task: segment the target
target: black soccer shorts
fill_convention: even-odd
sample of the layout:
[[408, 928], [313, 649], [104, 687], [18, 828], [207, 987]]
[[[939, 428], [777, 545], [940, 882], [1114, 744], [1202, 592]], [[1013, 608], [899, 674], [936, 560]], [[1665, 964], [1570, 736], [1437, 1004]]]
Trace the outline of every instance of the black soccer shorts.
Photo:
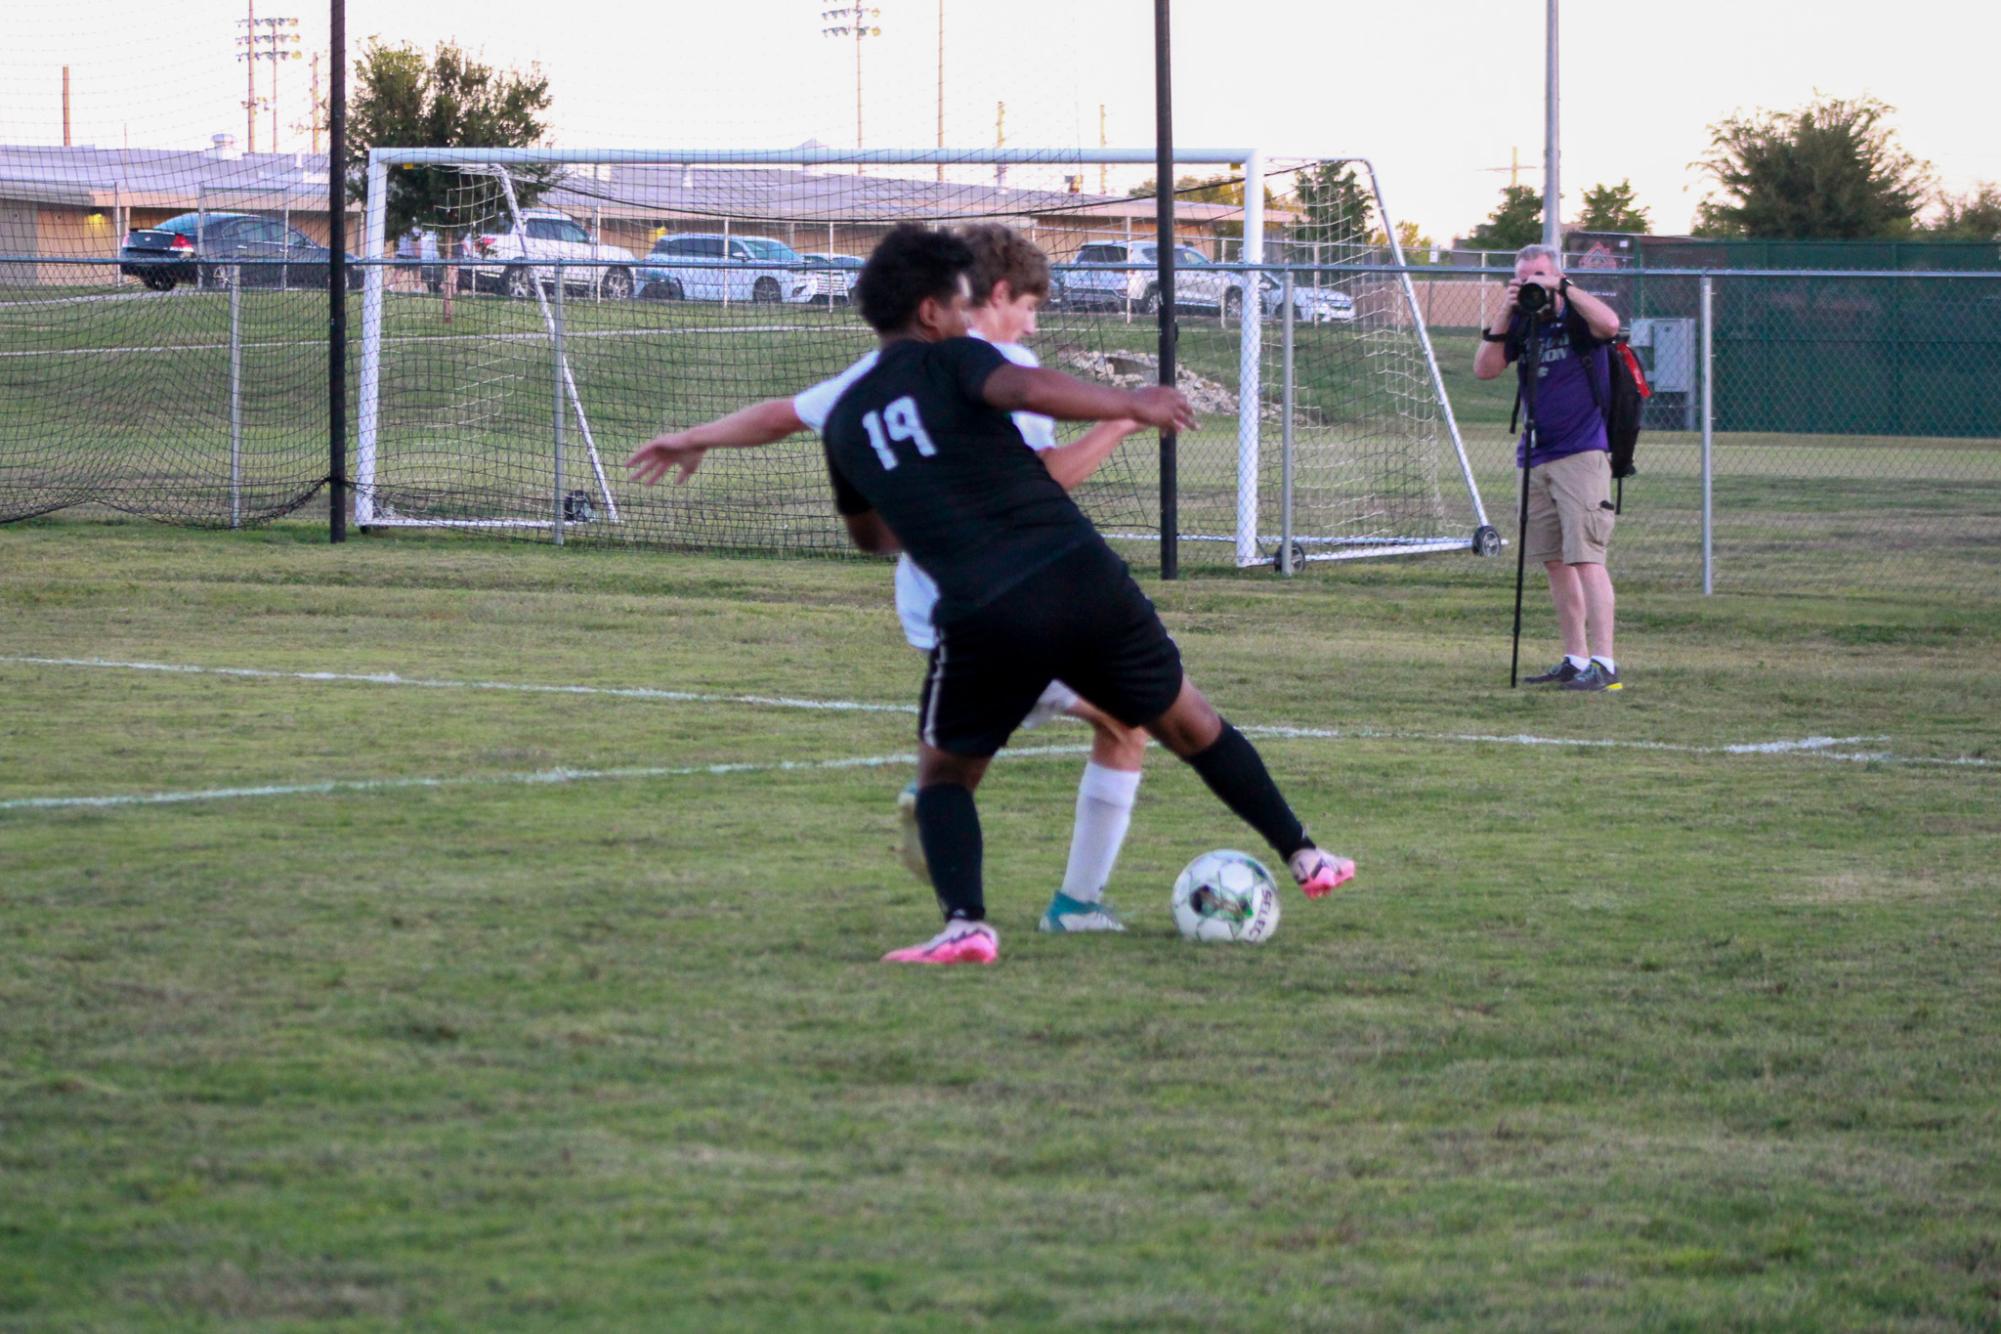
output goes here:
[[941, 617], [920, 700], [919, 736], [928, 745], [959, 756], [992, 756], [1005, 744], [1052, 680], [1061, 680], [1085, 700], [1130, 726], [1145, 725], [1164, 714], [1180, 693], [1184, 673], [1178, 649], [1122, 559], [1094, 537], [981, 608]]

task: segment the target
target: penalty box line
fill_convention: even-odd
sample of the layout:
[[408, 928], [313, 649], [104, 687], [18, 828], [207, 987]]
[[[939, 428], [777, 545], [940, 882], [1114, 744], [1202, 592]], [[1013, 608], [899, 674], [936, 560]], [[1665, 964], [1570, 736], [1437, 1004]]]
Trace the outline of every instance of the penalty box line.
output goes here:
[[[645, 687], [625, 687], [408, 677], [395, 673], [353, 673], [283, 670], [88, 658], [0, 655], [0, 664], [118, 670], [238, 678], [475, 691], [620, 698], [685, 703], [727, 704], [811, 711], [916, 715], [915, 705], [785, 696], [709, 693]], [[1276, 739], [1405, 741], [1424, 743], [1505, 745], [1639, 751], [1707, 756], [1807, 756], [1828, 760], [1931, 767], [1992, 768], [1997, 762], [1986, 758], [1902, 756], [1882, 749], [1856, 750], [1851, 748], [1889, 739], [1881, 735], [1821, 736], [1706, 745], [1633, 739], [1553, 737], [1530, 734], [1497, 734], [1246, 724], [1238, 728], [1248, 736]]]

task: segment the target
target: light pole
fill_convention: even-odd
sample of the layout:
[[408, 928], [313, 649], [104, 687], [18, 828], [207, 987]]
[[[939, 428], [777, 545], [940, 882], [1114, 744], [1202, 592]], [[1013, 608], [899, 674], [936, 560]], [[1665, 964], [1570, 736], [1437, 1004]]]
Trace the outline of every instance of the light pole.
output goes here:
[[[822, 8], [823, 36], [844, 38], [852, 37], [855, 44], [856, 144], [858, 151], [863, 148], [862, 43], [864, 38], [881, 36], [881, 28], [870, 23], [880, 15], [879, 9], [858, 3]], [[856, 165], [857, 175], [862, 173], [862, 164], [858, 161]]]
[[[247, 0], [247, 19], [237, 21], [237, 26], [245, 28], [247, 33], [236, 38], [238, 60], [246, 62], [246, 88], [247, 152], [255, 153], [255, 111], [260, 103], [268, 105], [271, 117], [271, 151], [278, 151], [278, 129], [277, 64], [285, 60], [301, 58], [302, 53], [295, 48], [301, 39], [296, 30], [299, 20], [295, 17], [256, 17], [253, 0]], [[261, 60], [272, 62], [271, 91], [269, 99], [258, 99], [255, 89], [255, 66]]]
[[1560, 89], [1559, 66], [1559, 0], [1547, 0], [1546, 17], [1546, 133], [1543, 202], [1544, 244], [1559, 250], [1562, 243], [1560, 213]]

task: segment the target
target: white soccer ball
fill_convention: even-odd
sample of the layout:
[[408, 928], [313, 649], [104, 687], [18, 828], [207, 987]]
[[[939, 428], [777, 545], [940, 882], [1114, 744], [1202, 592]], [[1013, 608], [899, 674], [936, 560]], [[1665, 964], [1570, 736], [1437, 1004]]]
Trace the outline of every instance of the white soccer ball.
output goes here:
[[1181, 935], [1199, 941], [1263, 942], [1275, 932], [1281, 912], [1277, 885], [1269, 870], [1258, 859], [1240, 851], [1224, 849], [1204, 853], [1189, 864], [1176, 880], [1172, 897], [1172, 912]]

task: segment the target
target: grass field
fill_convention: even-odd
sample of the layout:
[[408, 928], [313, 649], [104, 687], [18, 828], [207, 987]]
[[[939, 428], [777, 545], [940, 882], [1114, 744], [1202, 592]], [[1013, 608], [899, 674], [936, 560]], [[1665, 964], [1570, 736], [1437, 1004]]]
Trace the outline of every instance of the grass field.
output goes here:
[[[1112, 896], [1135, 925], [1126, 937], [1053, 940], [1030, 929], [1064, 862], [1082, 729], [1029, 734], [981, 790], [1001, 966], [934, 974], [873, 962], [932, 928], [930, 897], [891, 855], [919, 663], [894, 632], [885, 566], [863, 561], [733, 559], [399, 535], [329, 547], [304, 523], [233, 534], [41, 519], [0, 530], [0, 1329], [372, 1328], [1993, 1329], [2001, 1325], [2001, 666], [2001, 615], [1980, 600], [1627, 595], [1618, 697], [1507, 690], [1508, 590], [1496, 564], [1463, 559], [1148, 583], [1199, 682], [1249, 732], [1317, 835], [1361, 864], [1353, 890], [1313, 905], [1291, 892], [1268, 946], [1196, 947], [1174, 936], [1165, 902], [1174, 871], [1201, 850], [1251, 841], [1192, 775], [1155, 750]], [[1529, 662], [1550, 656], [1547, 611], [1532, 601]]]

